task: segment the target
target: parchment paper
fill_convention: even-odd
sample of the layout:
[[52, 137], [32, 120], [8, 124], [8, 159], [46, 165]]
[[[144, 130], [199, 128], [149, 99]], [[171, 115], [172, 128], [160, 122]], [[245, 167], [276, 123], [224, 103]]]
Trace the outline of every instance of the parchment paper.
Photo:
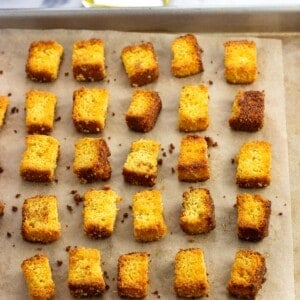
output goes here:
[[[0, 132], [0, 163], [4, 170], [0, 177], [0, 197], [6, 203], [5, 215], [0, 220], [0, 299], [28, 299], [28, 294], [20, 266], [23, 260], [38, 253], [44, 253], [49, 257], [56, 286], [56, 299], [71, 299], [67, 286], [68, 260], [67, 246], [81, 246], [101, 249], [104, 269], [107, 273], [106, 283], [110, 286], [102, 299], [116, 299], [117, 260], [119, 255], [134, 251], [146, 251], [151, 255], [149, 299], [174, 299], [173, 284], [174, 257], [177, 251], [182, 248], [199, 247], [203, 249], [211, 288], [209, 299], [230, 299], [226, 290], [235, 253], [240, 248], [256, 249], [266, 256], [267, 268], [266, 280], [257, 299], [294, 299], [293, 256], [287, 142], [281, 40], [252, 38], [257, 43], [259, 76], [254, 84], [243, 86], [226, 84], [223, 74], [223, 42], [231, 38], [226, 36], [200, 34], [196, 35], [203, 50], [204, 73], [181, 79], [172, 77], [170, 73], [171, 50], [170, 43], [178, 34], [112, 32], [108, 31], [48, 30], [8, 30], [0, 30], [0, 65], [3, 72], [0, 76], [0, 90], [3, 95], [11, 93], [10, 109], [17, 106], [19, 113], [8, 112], [5, 125]], [[164, 150], [159, 154], [163, 161], [155, 188], [162, 189], [168, 233], [161, 241], [143, 244], [134, 241], [130, 206], [133, 194], [145, 188], [124, 183], [122, 175], [122, 167], [128, 154], [131, 142], [140, 138], [153, 138], [160, 142]], [[75, 141], [84, 135], [76, 132], [71, 119], [73, 91], [83, 86], [108, 88], [110, 93], [106, 128], [102, 134], [97, 135], [105, 138], [111, 151], [112, 178], [109, 182], [81, 185], [72, 171]], [[31, 89], [53, 91], [58, 97], [56, 116], [62, 118], [56, 122], [52, 135], [60, 140], [61, 154], [56, 173], [57, 183], [43, 184], [23, 182], [18, 173], [21, 155], [25, 148], [25, 93]], [[209, 109], [211, 121], [209, 129], [198, 134], [211, 137], [219, 146], [209, 148], [210, 157], [211, 177], [207, 182], [195, 184], [178, 182], [177, 174], [172, 174], [171, 167], [176, 169], [180, 140], [185, 135], [177, 131], [177, 118], [179, 98], [181, 87], [187, 84], [207, 84], [210, 96]], [[133, 133], [126, 127], [125, 116], [133, 90], [130, 86], [119, 57], [123, 47], [140, 41], [152, 41], [157, 52], [160, 68], [159, 81], [144, 87], [160, 92], [163, 108], [154, 129], [147, 134]], [[70, 192], [75, 189], [81, 195], [89, 188], [102, 188], [107, 183], [122, 196], [114, 233], [111, 238], [104, 240], [92, 240], [85, 236], [82, 227], [82, 204], [76, 205]], [[49, 245], [34, 244], [23, 241], [20, 231], [21, 223], [21, 209], [24, 199], [39, 194], [55, 194], [59, 202], [59, 218], [62, 225], [62, 238]], [[272, 143], [272, 181], [269, 187], [257, 190], [237, 189], [235, 182], [236, 165], [231, 162], [244, 141], [264, 139]], [[237, 239], [235, 202], [237, 193], [242, 192], [260, 193], [272, 201], [272, 211], [268, 237], [258, 243], [242, 242]], [[190, 186], [209, 188], [214, 201], [216, 210], [216, 229], [209, 234], [196, 236], [189, 236], [182, 232], [179, 225], [182, 193]], [[76, 40], [98, 37], [104, 39], [108, 77], [101, 83], [78, 83], [73, 78], [71, 70], [71, 59], [72, 45]], [[30, 42], [42, 39], [54, 39], [64, 45], [65, 53], [58, 80], [53, 83], [37, 83], [27, 80], [24, 71]], [[265, 90], [265, 124], [263, 129], [256, 133], [241, 133], [230, 130], [228, 123], [233, 99], [238, 89]], [[167, 151], [171, 143], [176, 147], [172, 154]], [[12, 206], [18, 206], [18, 212], [12, 212]], [[66, 208], [67, 204], [73, 208], [71, 212]], [[56, 261], [63, 261], [59, 267]], [[11, 238], [7, 237], [7, 232], [11, 233]], [[128, 218], [123, 217], [128, 212]]]

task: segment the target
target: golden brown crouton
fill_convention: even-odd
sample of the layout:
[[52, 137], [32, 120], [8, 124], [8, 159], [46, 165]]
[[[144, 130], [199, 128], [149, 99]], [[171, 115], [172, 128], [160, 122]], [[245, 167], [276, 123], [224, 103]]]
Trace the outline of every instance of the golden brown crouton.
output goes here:
[[100, 81], [104, 79], [106, 75], [105, 63], [104, 44], [103, 40], [94, 38], [87, 40], [79, 41], [75, 42], [73, 46], [72, 62], [73, 76], [78, 81], [90, 82], [88, 81]]
[[73, 92], [73, 110], [72, 117], [75, 128], [80, 132], [87, 133], [98, 133], [104, 130], [105, 125], [108, 103], [109, 92], [105, 89], [93, 88], [82, 88]]
[[99, 249], [90, 249], [82, 247], [77, 248], [69, 250], [69, 266], [68, 281], [68, 285], [70, 292], [73, 297], [94, 297], [102, 295], [104, 293], [106, 286], [103, 276], [103, 273], [101, 267], [101, 255]]
[[153, 140], [141, 139], [133, 142], [131, 146], [131, 151], [127, 157], [126, 161], [123, 167], [123, 173], [125, 181], [132, 184], [136, 185], [140, 185], [152, 187], [155, 184], [157, 176], [157, 160], [160, 147], [159, 143]]
[[23, 261], [21, 265], [28, 289], [30, 295], [33, 300], [40, 300], [42, 299], [47, 300], [52, 298], [55, 294], [55, 285], [52, 278], [52, 274], [48, 258], [44, 255], [36, 255]]
[[133, 200], [133, 215], [134, 237], [137, 241], [145, 242], [153, 241], [161, 239], [165, 235], [167, 231], [167, 227], [164, 220], [163, 211], [162, 193], [158, 190], [145, 190], [139, 192], [134, 195]]
[[42, 135], [27, 135], [26, 138], [26, 144], [27, 148], [22, 157], [19, 170], [20, 174], [24, 179], [28, 181], [39, 182], [50, 182], [54, 180], [54, 173], [57, 166], [57, 162], [59, 154], [59, 142], [54, 137]]
[[126, 114], [126, 122], [129, 128], [135, 131], [140, 132], [148, 132], [153, 128], [155, 124], [162, 107], [161, 100], [158, 93], [154, 91], [148, 90], [135, 90], [128, 110]]
[[83, 227], [85, 232], [89, 237], [94, 238], [105, 238], [111, 236], [114, 229], [114, 226], [117, 214], [117, 203], [121, 201], [121, 197], [119, 197], [112, 189], [106, 190], [97, 190], [91, 189], [86, 192], [83, 197], [83, 206], [84, 204], [83, 213]]
[[181, 93], [179, 107], [179, 121], [178, 126], [180, 131], [190, 132], [199, 131], [205, 130], [209, 125], [208, 104], [209, 95], [207, 87], [203, 85], [194, 85], [196, 86], [187, 85], [182, 88]]
[[157, 58], [152, 43], [148, 42], [149, 43], [143, 43], [138, 45], [128, 46], [123, 49], [121, 54], [121, 58], [126, 72], [130, 81], [132, 87], [142, 86], [152, 82], [158, 78], [159, 74], [159, 70]]
[[25, 240], [32, 242], [50, 243], [59, 239], [61, 235], [61, 225], [58, 219], [58, 210], [57, 201], [56, 197], [51, 195], [43, 196], [39, 195], [25, 200], [22, 209], [22, 235]]
[[231, 128], [235, 130], [246, 131], [250, 132], [257, 131], [263, 127], [264, 111], [264, 92], [258, 91], [238, 91], [238, 93], [236, 94], [232, 109], [232, 113], [229, 120], [229, 124]]
[[251, 250], [246, 249], [242, 249], [237, 251], [231, 272], [231, 277], [229, 282], [227, 288], [230, 294], [236, 297], [246, 299], [254, 299], [262, 285], [265, 280], [264, 276], [266, 272], [265, 258], [258, 252]]
[[6, 113], [9, 103], [9, 98], [6, 96], [0, 96], [0, 129], [3, 126]]
[[251, 41], [243, 40], [238, 41], [229, 41], [224, 44], [225, 48], [225, 56], [224, 60], [225, 66], [225, 77], [227, 82], [237, 84], [244, 84], [251, 83], [255, 81], [257, 77], [257, 53], [256, 46], [255, 42]]
[[188, 298], [197, 297], [208, 296], [209, 292], [209, 285], [204, 258], [204, 254], [202, 250], [198, 248], [192, 248], [188, 249], [181, 250], [176, 254], [175, 261], [175, 265], [174, 288], [175, 292], [178, 297], [184, 297]]
[[202, 49], [199, 46], [195, 35], [191, 34], [186, 34], [188, 35], [181, 36], [175, 39], [172, 43], [172, 53], [173, 55], [171, 69], [173, 75], [177, 77], [184, 77], [192, 75], [199, 73], [203, 71], [203, 66], [201, 56]]
[[257, 188], [264, 187], [269, 185], [271, 180], [271, 144], [265, 141], [252, 141], [244, 143], [241, 147], [237, 157], [237, 163], [236, 182], [239, 187], [250, 188]]
[[81, 138], [76, 142], [75, 147], [75, 156], [74, 160], [73, 167], [74, 172], [82, 183], [88, 183], [100, 180], [107, 181], [111, 176], [111, 168], [108, 159], [110, 155], [110, 151], [104, 139], [100, 138]]
[[55, 41], [38, 41], [31, 43], [28, 56], [26, 67], [26, 71], [28, 78], [34, 81], [43, 82], [51, 82], [57, 79], [58, 75], [59, 67], [62, 59], [63, 53], [63, 48], [60, 44]]
[[201, 181], [205, 181], [210, 178], [210, 172], [209, 168], [207, 148], [207, 144], [206, 140], [202, 137], [195, 135], [189, 135], [182, 138], [178, 162], [178, 179], [182, 181], [193, 182]]
[[149, 258], [147, 252], [137, 252], [121, 255], [118, 260], [118, 294], [120, 297], [135, 298], [142, 298], [146, 297], [148, 293], [149, 277]]
[[26, 93], [26, 127], [29, 134], [39, 133], [40, 134], [46, 134], [50, 133], [53, 129], [54, 116], [55, 112], [55, 108], [57, 101], [56, 95], [50, 92], [32, 90]]
[[237, 194], [237, 204], [238, 216], [237, 220], [238, 232], [238, 236], [240, 239], [252, 241], [257, 241], [261, 240], [268, 235], [268, 231], [269, 221], [271, 210], [271, 202], [262, 196], [255, 194], [254, 195], [244, 193], [246, 194]]
[[201, 188], [190, 188], [189, 190], [184, 192], [183, 195], [182, 209], [180, 219], [180, 225], [183, 231], [189, 234], [207, 233], [215, 228], [215, 219], [214, 204], [210, 194], [209, 190]]

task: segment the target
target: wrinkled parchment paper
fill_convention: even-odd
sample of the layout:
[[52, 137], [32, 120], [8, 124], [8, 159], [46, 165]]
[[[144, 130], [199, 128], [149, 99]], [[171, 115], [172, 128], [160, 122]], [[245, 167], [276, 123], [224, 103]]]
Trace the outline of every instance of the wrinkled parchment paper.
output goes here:
[[[204, 51], [202, 55], [205, 71], [195, 76], [180, 79], [172, 77], [170, 70], [171, 53], [170, 48], [171, 41], [180, 34], [140, 33], [73, 30], [0, 30], [0, 65], [3, 72], [0, 76], [0, 94], [10, 94], [11, 101], [5, 124], [0, 133], [0, 164], [4, 170], [0, 177], [0, 197], [6, 204], [5, 214], [0, 220], [0, 299], [28, 299], [28, 294], [20, 266], [23, 260], [38, 253], [46, 254], [49, 258], [56, 287], [56, 299], [71, 299], [67, 286], [68, 260], [67, 246], [93, 247], [102, 250], [103, 270], [107, 272], [106, 281], [109, 287], [102, 299], [117, 299], [116, 281], [118, 256], [132, 251], [146, 251], [151, 255], [149, 292], [147, 299], [174, 299], [173, 284], [174, 257], [177, 251], [182, 248], [199, 247], [203, 249], [211, 288], [209, 299], [229, 299], [226, 289], [234, 256], [238, 248], [251, 248], [259, 251], [266, 256], [267, 268], [266, 280], [257, 299], [294, 299], [293, 258], [286, 124], [281, 40], [252, 38], [257, 44], [259, 73], [257, 81], [253, 84], [243, 86], [226, 84], [223, 74], [223, 43], [231, 38], [217, 35], [198, 34], [197, 39]], [[156, 242], [142, 244], [134, 241], [130, 206], [133, 194], [145, 188], [124, 183], [121, 171], [132, 141], [141, 138], [153, 138], [160, 142], [163, 149], [159, 156], [164, 161], [160, 167], [156, 188], [163, 192], [164, 210], [168, 233], [164, 239]], [[75, 140], [86, 135], [76, 133], [71, 118], [73, 91], [83, 86], [107, 88], [110, 93], [106, 127], [103, 133], [94, 137], [105, 137], [111, 151], [112, 178], [106, 183], [81, 185], [72, 171]], [[60, 140], [61, 154], [56, 172], [57, 183], [45, 184], [23, 182], [18, 173], [19, 162], [25, 147], [25, 94], [30, 88], [54, 92], [58, 97], [56, 118], [62, 118], [56, 122], [52, 135]], [[210, 96], [209, 111], [211, 120], [209, 129], [198, 134], [211, 137], [219, 146], [209, 148], [211, 177], [207, 182], [195, 184], [178, 182], [177, 174], [172, 173], [172, 168], [176, 169], [180, 140], [185, 135], [177, 131], [177, 118], [179, 98], [181, 87], [188, 84], [207, 84]], [[159, 80], [144, 87], [160, 92], [163, 108], [154, 129], [145, 134], [131, 132], [126, 126], [125, 116], [133, 90], [130, 86], [119, 57], [123, 46], [151, 40], [158, 55], [160, 70]], [[82, 227], [82, 204], [76, 206], [71, 191], [76, 191], [81, 195], [89, 188], [101, 188], [107, 183], [124, 198], [118, 205], [119, 211], [113, 236], [105, 240], [92, 240], [85, 236]], [[24, 199], [39, 194], [55, 194], [59, 202], [59, 218], [62, 225], [62, 238], [49, 245], [34, 244], [23, 241], [20, 231], [21, 223], [21, 209]], [[244, 141], [264, 139], [272, 143], [272, 181], [269, 187], [258, 190], [238, 189], [235, 183], [235, 165], [231, 162]], [[272, 201], [272, 211], [268, 237], [258, 243], [241, 242], [237, 239], [235, 202], [237, 192], [260, 193]], [[217, 227], [207, 235], [189, 236], [182, 232], [179, 225], [182, 193], [191, 186], [209, 188], [215, 204]], [[78, 83], [73, 78], [71, 68], [72, 45], [75, 41], [93, 37], [101, 38], [105, 41], [107, 77], [102, 83]], [[65, 52], [58, 80], [53, 83], [35, 83], [27, 79], [24, 71], [30, 42], [43, 39], [54, 39], [63, 45]], [[265, 104], [265, 124], [263, 129], [256, 133], [233, 132], [228, 125], [233, 99], [239, 89], [264, 90], [266, 95]], [[170, 143], [175, 146], [174, 152], [168, 153]], [[18, 113], [11, 113], [12, 107], [18, 107]], [[19, 209], [14, 213], [11, 206], [15, 206]]]

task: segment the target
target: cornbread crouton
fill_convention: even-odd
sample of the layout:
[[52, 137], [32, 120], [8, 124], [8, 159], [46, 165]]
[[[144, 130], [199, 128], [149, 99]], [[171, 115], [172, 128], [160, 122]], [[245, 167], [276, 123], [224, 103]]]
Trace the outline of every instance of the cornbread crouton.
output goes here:
[[175, 292], [178, 297], [184, 297], [188, 298], [197, 297], [208, 296], [209, 292], [209, 285], [204, 258], [204, 254], [202, 250], [198, 248], [183, 249], [177, 252], [175, 259], [175, 265], [174, 288]]
[[55, 107], [57, 102], [57, 98], [56, 95], [50, 92], [32, 90], [26, 93], [26, 127], [29, 134], [39, 133], [40, 134], [49, 134], [53, 129], [53, 124], [55, 111]]
[[73, 167], [74, 172], [82, 183], [88, 183], [93, 182], [99, 180], [105, 181], [111, 178], [111, 167], [108, 158], [110, 155], [110, 151], [107, 144], [104, 139], [100, 138], [82, 138], [77, 141], [75, 145], [75, 156], [74, 160]]
[[142, 242], [146, 242], [159, 240], [165, 235], [167, 231], [167, 227], [164, 220], [163, 211], [162, 193], [158, 190], [145, 190], [139, 192], [134, 195], [133, 200], [133, 218], [134, 236], [135, 240]]
[[132, 87], [142, 86], [152, 82], [158, 78], [159, 74], [159, 70], [158, 63], [155, 51], [152, 43], [148, 42], [149, 43], [143, 43], [138, 45], [128, 46], [122, 49], [121, 58], [126, 72], [128, 76], [130, 83]]
[[148, 186], [150, 187], [154, 186], [156, 181], [157, 175], [157, 160], [160, 147], [159, 143], [153, 140], [141, 139], [133, 142], [131, 146], [131, 151], [127, 157], [126, 161], [123, 167], [123, 175], [126, 182], [136, 185]]
[[173, 75], [177, 77], [184, 77], [192, 75], [199, 73], [203, 71], [203, 66], [201, 56], [202, 49], [199, 46], [196, 37], [192, 34], [186, 34], [188, 35], [181, 36], [175, 39], [172, 43], [172, 52], [173, 56], [171, 66], [171, 70]]
[[53, 137], [49, 136], [41, 135], [27, 135], [26, 138], [26, 145], [27, 149], [23, 154], [19, 170], [21, 176], [24, 180], [36, 182], [50, 182], [54, 180], [54, 176], [55, 170], [57, 166], [57, 162], [59, 154], [59, 144], [58, 140]]
[[232, 129], [236, 130], [252, 132], [257, 131], [263, 127], [264, 113], [264, 92], [258, 91], [238, 91], [238, 93], [236, 94], [232, 109], [232, 113], [229, 119], [229, 124]]
[[231, 277], [229, 282], [227, 288], [230, 294], [236, 297], [246, 299], [254, 299], [262, 285], [265, 280], [264, 276], [266, 272], [265, 258], [258, 252], [251, 250], [246, 249], [242, 249], [237, 251], [231, 272]]
[[86, 88], [82, 88], [73, 92], [73, 110], [72, 117], [75, 128], [80, 132], [87, 133], [98, 133], [104, 130], [108, 105], [108, 100], [109, 94], [106, 89], [92, 88], [88, 89]]
[[235, 84], [246, 84], [251, 83], [255, 81], [257, 77], [257, 51], [255, 42], [251, 41], [243, 40], [238, 41], [229, 41], [224, 44], [225, 48], [225, 55], [224, 59], [225, 67], [225, 77], [227, 82]]
[[106, 76], [105, 62], [104, 43], [101, 39], [91, 39], [75, 42], [73, 46], [72, 61], [73, 76], [77, 81], [90, 82], [99, 81], [103, 80]]
[[6, 96], [0, 96], [0, 129], [3, 125], [4, 121], [8, 105], [9, 105], [9, 98]]
[[105, 238], [111, 236], [114, 229], [114, 226], [117, 214], [117, 203], [121, 201], [121, 197], [120, 197], [112, 190], [97, 190], [91, 189], [86, 192], [83, 197], [83, 206], [84, 204], [83, 213], [83, 227], [85, 232], [89, 237], [97, 239], [98, 238]]
[[239, 187], [248, 188], [258, 188], [267, 186], [270, 184], [271, 176], [271, 144], [265, 141], [252, 141], [244, 143], [241, 147], [237, 157], [237, 163], [236, 182]]
[[209, 98], [208, 91], [207, 87], [203, 85], [193, 86], [184, 86], [181, 91], [180, 101], [179, 106], [179, 121], [178, 126], [180, 131], [188, 132], [201, 131], [206, 129], [209, 125], [208, 102]]
[[210, 177], [210, 172], [209, 165], [208, 161], [207, 144], [206, 140], [202, 137], [195, 135], [189, 135], [182, 138], [177, 168], [178, 172], [178, 179], [181, 181], [191, 182], [204, 181], [208, 180]]
[[158, 93], [154, 91], [146, 90], [135, 90], [128, 110], [126, 114], [126, 122], [129, 128], [135, 131], [140, 132], [148, 132], [153, 128], [155, 124], [162, 107], [162, 103]]
[[4, 216], [5, 206], [4, 202], [0, 200], [0, 217], [3, 217]]
[[101, 255], [99, 249], [90, 249], [82, 247], [77, 248], [69, 250], [69, 266], [68, 281], [68, 285], [70, 292], [73, 297], [93, 297], [102, 295], [104, 293], [106, 286], [103, 276], [103, 273], [101, 267]]
[[64, 48], [60, 44], [55, 41], [38, 41], [31, 43], [28, 56], [26, 67], [26, 72], [29, 79], [33, 81], [44, 82], [51, 82], [57, 79], [60, 65], [63, 55]]
[[146, 297], [148, 292], [149, 278], [149, 258], [147, 252], [137, 252], [121, 255], [118, 260], [118, 280], [117, 284], [118, 290], [118, 294], [120, 297], [135, 298], [142, 298]]
[[237, 194], [237, 206], [238, 216], [237, 220], [238, 232], [238, 237], [243, 240], [256, 241], [261, 240], [268, 235], [268, 231], [269, 221], [271, 210], [271, 202], [262, 196], [260, 195], [253, 195], [244, 193], [246, 194]]
[[213, 199], [211, 197], [209, 190], [201, 188], [190, 188], [189, 190], [184, 192], [183, 195], [182, 209], [180, 219], [180, 225], [183, 231], [189, 234], [194, 234], [207, 233], [215, 228], [215, 216]]
[[50, 243], [59, 239], [61, 235], [61, 225], [58, 219], [58, 208], [57, 201], [56, 197], [51, 195], [47, 196], [41, 196], [39, 195], [34, 197], [26, 199], [24, 202], [22, 209], [22, 230], [21, 230], [23, 238], [28, 241], [33, 242]]
[[29, 293], [32, 299], [37, 300], [46, 299], [44, 300], [51, 299], [55, 294], [55, 285], [52, 278], [52, 274], [48, 258], [44, 255], [36, 255], [27, 259], [22, 262], [21, 266], [27, 285]]

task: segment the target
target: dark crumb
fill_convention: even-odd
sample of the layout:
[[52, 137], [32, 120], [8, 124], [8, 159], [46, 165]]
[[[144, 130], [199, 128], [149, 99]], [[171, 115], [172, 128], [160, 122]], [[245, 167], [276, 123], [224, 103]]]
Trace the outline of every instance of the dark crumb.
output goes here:
[[128, 216], [128, 213], [123, 213], [123, 220], [122, 218], [121, 223], [124, 223], [125, 219], [128, 218], [129, 214]]
[[21, 195], [22, 194], [18, 193], [15, 195], [15, 198], [19, 198]]
[[105, 65], [105, 69], [109, 68], [107, 67], [109, 66]]
[[73, 211], [73, 207], [70, 205], [66, 205], [67, 208], [69, 212], [72, 212]]
[[114, 82], [116, 82], [116, 78], [114, 78]]
[[108, 78], [107, 83], [110, 83], [110, 79], [109, 80]]
[[109, 136], [108, 139], [109, 140], [112, 138]]
[[195, 239], [189, 239], [188, 242], [190, 243], [194, 243], [195, 241]]
[[121, 142], [118, 146], [122, 147], [120, 146], [122, 146]]
[[0, 75], [4, 74], [3, 73], [3, 70], [0, 70]]
[[19, 112], [19, 109], [18, 108], [14, 106], [14, 107], [11, 108], [11, 114], [14, 114]]
[[209, 80], [209, 85], [213, 85], [213, 81], [211, 80]]
[[13, 212], [17, 212], [18, 208], [17, 206], [12, 206], [12, 210]]
[[102, 189], [105, 190], [110, 190], [112, 188], [108, 185], [104, 185]]
[[14, 130], [14, 133], [17, 134], [17, 130]]
[[217, 74], [217, 71], [214, 73]]
[[214, 147], [218, 146], [218, 143], [213, 141], [213, 139], [211, 137], [207, 136], [205, 136], [205, 139], [207, 143], [208, 147], [212, 147], [210, 146]]
[[106, 284], [105, 289], [108, 290], [109, 290], [110, 286]]
[[115, 113], [113, 111], [112, 114], [113, 118], [115, 115]]
[[210, 152], [208, 155], [208, 158], [210, 158]]
[[210, 63], [213, 64], [213, 60], [212, 59]]
[[168, 150], [170, 154], [172, 154], [174, 149], [175, 149], [175, 147], [172, 142], [169, 146], [169, 149]]
[[70, 166], [66, 166], [66, 169], [69, 170], [70, 170]]
[[36, 248], [36, 251], [42, 251], [42, 249], [43, 248], [40, 247]]
[[1, 51], [2, 56], [4, 53], [5, 55], [5, 51]]
[[59, 268], [63, 263], [61, 260], [57, 260], [56, 263]]
[[72, 194], [73, 194], [73, 195], [77, 193], [77, 190], [73, 190], [69, 193]]
[[104, 271], [103, 274], [106, 279], [110, 279], [109, 278], [107, 271]]
[[13, 96], [11, 95], [13, 94], [9, 92], [7, 95], [9, 97]]
[[79, 203], [83, 202], [83, 197], [81, 197], [77, 192], [76, 195], [75, 193], [73, 198], [77, 206], [78, 204], [79, 206]]
[[164, 151], [164, 148], [161, 148], [161, 151]]
[[71, 248], [71, 246], [67, 246], [65, 249], [66, 252], [69, 252]]
[[154, 295], [155, 295], [157, 299], [160, 299], [161, 297], [158, 291], [157, 290], [151, 293]]
[[159, 158], [161, 159], [158, 159], [158, 165], [162, 165], [163, 163], [163, 159]]
[[287, 206], [287, 203], [284, 203], [284, 206]]
[[58, 183], [58, 179], [56, 179], [53, 181], [57, 184]]
[[132, 206], [130, 205], [127, 207], [131, 210], [132, 210]]
[[55, 122], [57, 122], [61, 120], [61, 117], [59, 115], [55, 120]]
[[235, 163], [235, 159], [233, 157], [231, 160], [232, 165], [233, 164]]
[[227, 198], [225, 197], [227, 196], [223, 195], [223, 199]]
[[233, 206], [235, 209], [237, 206], [236, 202]]
[[7, 232], [7, 238], [11, 238], [12, 234], [9, 232]]
[[64, 73], [65, 77], [69, 76], [69, 72], [66, 72]]
[[175, 170], [173, 166], [171, 169], [172, 174], [176, 173], [175, 172]]
[[5, 205], [1, 200], [0, 202], [0, 216], [1, 218], [4, 214]]
[[68, 228], [68, 224], [66, 224], [65, 227]]
[[15, 244], [14, 244], [11, 246], [15, 248]]
[[115, 54], [116, 54], [116, 50], [113, 50], [112, 53]]
[[166, 157], [167, 156], [166, 152], [163, 152], [163, 157]]
[[3, 173], [4, 169], [0, 166], [0, 174]]
[[281, 212], [279, 212], [278, 215], [281, 216], [284, 214]]
[[217, 141], [216, 143], [215, 141], [212, 145], [213, 147], [217, 147], [218, 145]]
[[172, 235], [173, 233], [171, 230], [170, 234]]
[[115, 277], [114, 278], [113, 276], [112, 281], [115, 281]]

